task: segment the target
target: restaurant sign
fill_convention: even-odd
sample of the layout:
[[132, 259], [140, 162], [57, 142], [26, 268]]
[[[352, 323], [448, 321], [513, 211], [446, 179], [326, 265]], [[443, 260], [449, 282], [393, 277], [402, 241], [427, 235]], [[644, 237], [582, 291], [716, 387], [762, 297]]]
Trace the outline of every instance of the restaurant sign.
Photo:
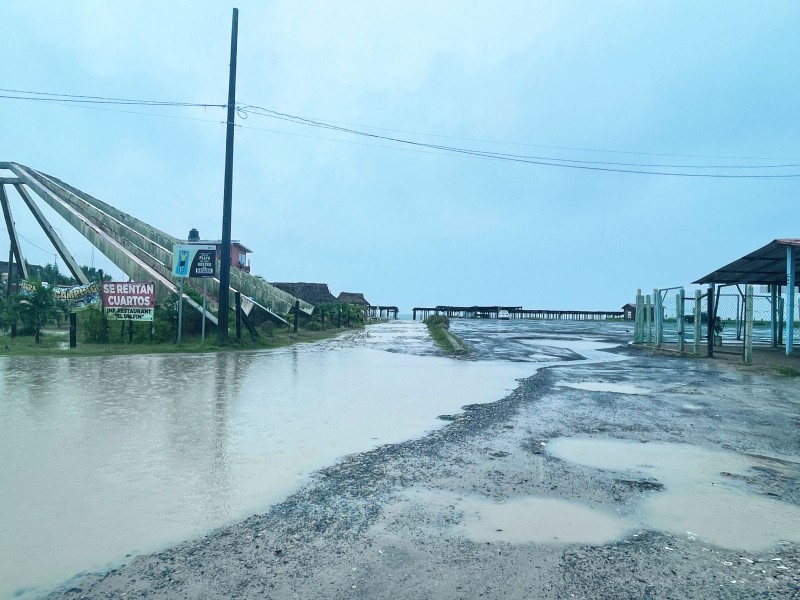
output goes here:
[[140, 283], [132, 282], [103, 282], [101, 289], [103, 310], [108, 319], [116, 320], [153, 321], [155, 305], [155, 285], [151, 282]]

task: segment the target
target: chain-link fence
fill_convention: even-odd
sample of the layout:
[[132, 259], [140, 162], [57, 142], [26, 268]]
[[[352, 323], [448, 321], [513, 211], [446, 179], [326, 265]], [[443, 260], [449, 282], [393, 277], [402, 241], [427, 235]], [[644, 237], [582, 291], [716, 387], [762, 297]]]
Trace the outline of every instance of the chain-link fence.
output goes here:
[[[746, 286], [727, 286], [716, 289], [688, 290], [684, 287], [678, 287], [654, 290], [652, 295], [637, 295], [637, 309], [634, 342], [676, 348], [681, 351], [704, 353], [708, 343], [709, 330], [711, 330], [715, 352], [745, 352], [746, 341], [751, 346], [782, 346], [788, 333], [787, 315], [794, 314], [793, 340], [795, 344], [800, 343], [800, 307], [796, 305], [793, 313], [787, 310], [786, 299], [776, 293], [770, 293], [768, 288], [758, 288], [758, 294], [754, 289], [750, 289], [752, 314], [748, 311]], [[709, 319], [708, 306], [713, 307], [713, 315]], [[709, 293], [713, 294], [711, 304], [708, 297]]]

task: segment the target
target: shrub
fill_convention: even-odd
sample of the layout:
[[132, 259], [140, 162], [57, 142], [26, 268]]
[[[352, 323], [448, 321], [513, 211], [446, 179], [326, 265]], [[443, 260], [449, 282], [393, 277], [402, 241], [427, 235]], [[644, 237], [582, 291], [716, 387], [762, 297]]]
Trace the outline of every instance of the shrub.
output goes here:
[[78, 326], [78, 330], [83, 341], [89, 343], [109, 343], [109, 323], [103, 311], [98, 309], [88, 309], [77, 313]]

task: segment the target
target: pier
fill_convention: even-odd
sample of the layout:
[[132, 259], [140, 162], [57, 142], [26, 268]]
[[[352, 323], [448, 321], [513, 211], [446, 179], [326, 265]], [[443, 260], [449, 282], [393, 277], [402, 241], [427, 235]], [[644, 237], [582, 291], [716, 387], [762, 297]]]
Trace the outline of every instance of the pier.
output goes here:
[[416, 307], [412, 309], [412, 319], [417, 321], [417, 314], [422, 321], [432, 315], [442, 315], [451, 318], [492, 318], [497, 319], [500, 311], [504, 310], [508, 311], [510, 319], [568, 320], [592, 321], [623, 318], [624, 314], [622, 311], [595, 311], [573, 310], [527, 309], [521, 307], [499, 306], [455, 306], [439, 305], [435, 307]]
[[398, 306], [370, 306], [369, 309], [370, 317], [374, 319], [384, 319], [388, 320], [390, 319], [397, 320], [399, 311]]

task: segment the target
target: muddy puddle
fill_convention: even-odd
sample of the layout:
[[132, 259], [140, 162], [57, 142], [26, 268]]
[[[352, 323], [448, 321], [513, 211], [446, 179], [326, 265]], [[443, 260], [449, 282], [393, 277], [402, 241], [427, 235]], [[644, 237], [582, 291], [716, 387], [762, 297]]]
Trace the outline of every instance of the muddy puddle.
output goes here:
[[[413, 524], [426, 534], [468, 539], [477, 542], [560, 545], [573, 544], [602, 545], [624, 539], [641, 529], [662, 531], [702, 545], [749, 552], [767, 551], [785, 542], [800, 542], [800, 507], [758, 493], [743, 480], [760, 467], [781, 468], [780, 460], [761, 460], [752, 456], [706, 449], [686, 444], [644, 443], [620, 440], [575, 437], [554, 439], [545, 446], [551, 456], [588, 467], [618, 472], [628, 478], [663, 484], [640, 494], [618, 509], [549, 497], [514, 497], [503, 500], [418, 487], [403, 491], [396, 502], [385, 514], [385, 523], [397, 520]], [[415, 524], [415, 516], [433, 508], [438, 518]], [[376, 528], [376, 532], [386, 528], [385, 524]]]
[[648, 395], [651, 390], [628, 384], [592, 381], [590, 382], [571, 382], [561, 381], [555, 384], [556, 386], [595, 392], [606, 392], [633, 395]]
[[559, 438], [547, 443], [547, 452], [560, 459], [585, 466], [624, 473], [626, 477], [635, 477], [658, 481], [664, 485], [663, 490], [647, 492], [633, 501], [633, 515], [641, 527], [654, 529], [721, 547], [755, 552], [767, 550], [784, 541], [800, 542], [800, 507], [760, 494], [743, 479], [754, 474], [757, 467], [782, 468], [779, 461], [764, 461], [731, 452], [711, 450], [686, 444], [644, 443], [612, 439], [578, 438]]
[[558, 544], [583, 544], [600, 545], [619, 539], [632, 528], [630, 524], [619, 518], [600, 509], [562, 500], [549, 498], [522, 498], [500, 503], [493, 501], [470, 498], [459, 502], [459, 508], [464, 512], [464, 520], [454, 529], [469, 539], [480, 542], [537, 543]]
[[505, 501], [420, 487], [414, 487], [399, 494], [398, 501], [384, 512], [384, 523], [372, 528], [378, 534], [396, 519], [413, 522], [417, 514], [425, 514], [433, 508], [440, 518], [414, 526], [432, 536], [443, 535], [453, 538], [463, 537], [479, 543], [498, 542], [517, 544], [534, 543], [554, 545], [579, 544], [601, 545], [622, 538], [634, 528], [633, 523], [604, 508], [554, 498], [534, 497], [513, 498]]

